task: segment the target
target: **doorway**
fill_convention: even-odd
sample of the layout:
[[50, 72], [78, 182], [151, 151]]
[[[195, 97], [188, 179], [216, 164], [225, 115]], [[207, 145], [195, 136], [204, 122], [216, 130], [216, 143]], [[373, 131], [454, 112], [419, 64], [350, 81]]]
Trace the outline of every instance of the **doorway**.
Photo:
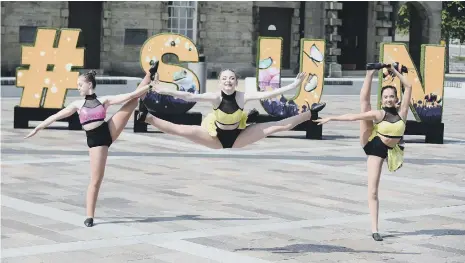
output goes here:
[[341, 13], [340, 11], [340, 17], [342, 20], [342, 24], [340, 27], [341, 43], [340, 41], [341, 54], [338, 58], [338, 61], [344, 70], [364, 70], [367, 62], [367, 53], [366, 55], [367, 44], [368, 8], [368, 2], [343, 2], [343, 8]]
[[68, 27], [71, 28], [79, 28], [81, 31], [78, 41], [77, 47], [81, 47], [85, 48], [84, 57], [84, 69], [100, 69], [101, 34], [102, 22], [102, 2], [97, 1], [81, 2], [68, 1], [69, 10]]
[[290, 45], [291, 41], [291, 26], [292, 20], [293, 10], [294, 9], [290, 8], [259, 7], [259, 16], [260, 20], [259, 27], [259, 35], [269, 37], [280, 37], [283, 39], [282, 62], [282, 69], [290, 69], [290, 59], [291, 49]]
[[414, 63], [417, 70], [419, 71], [421, 67], [421, 47], [422, 43], [429, 43], [429, 40], [424, 36], [428, 34], [425, 32], [428, 28], [428, 21], [426, 16], [426, 12], [419, 3], [412, 3], [408, 2], [407, 4], [410, 15], [409, 36], [409, 53]]

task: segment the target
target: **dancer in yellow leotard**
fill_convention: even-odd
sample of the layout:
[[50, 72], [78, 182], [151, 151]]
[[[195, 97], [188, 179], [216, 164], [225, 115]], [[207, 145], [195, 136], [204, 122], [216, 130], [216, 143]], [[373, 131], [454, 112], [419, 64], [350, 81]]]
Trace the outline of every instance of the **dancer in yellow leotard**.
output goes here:
[[139, 113], [138, 120], [151, 124], [163, 132], [184, 137], [194, 142], [213, 149], [230, 148], [240, 148], [258, 141], [270, 135], [278, 132], [290, 130], [301, 123], [310, 120], [312, 112], [319, 111], [325, 107], [325, 103], [320, 103], [314, 104], [311, 110], [279, 121], [253, 124], [246, 127], [247, 115], [244, 111], [244, 105], [250, 101], [274, 97], [292, 89], [299, 87], [308, 74], [302, 73], [298, 74], [294, 82], [287, 86], [272, 91], [264, 92], [258, 92], [250, 94], [236, 90], [238, 83], [237, 74], [232, 70], [229, 69], [221, 71], [219, 79], [219, 85], [220, 91], [215, 93], [192, 94], [192, 93], [176, 91], [171, 89], [156, 87], [155, 91], [161, 94], [170, 95], [180, 98], [187, 101], [203, 101], [211, 103], [214, 110], [203, 121], [201, 126], [189, 125], [179, 125], [163, 120], [151, 115], [147, 111]]
[[[406, 122], [412, 91], [412, 87], [405, 77], [400, 73], [401, 69], [392, 66], [380, 63], [368, 65], [372, 69], [367, 71], [360, 95], [361, 113], [357, 114], [347, 114], [339, 116], [322, 118], [314, 121], [322, 124], [331, 121], [355, 121], [360, 120], [360, 142], [367, 156], [368, 184], [368, 202], [371, 215], [372, 229], [372, 236], [374, 240], [379, 241], [383, 240], [381, 236], [378, 232], [378, 213], [379, 209], [378, 192], [379, 184], [383, 161], [387, 158], [388, 168], [391, 171], [395, 171], [401, 167], [403, 163], [403, 150], [402, 137], [405, 131], [406, 126]], [[389, 71], [397, 76], [400, 80], [405, 90], [399, 111], [396, 106], [399, 100], [397, 96], [397, 89], [393, 86], [386, 86], [381, 89], [382, 105], [382, 110], [372, 110], [370, 102], [371, 86], [372, 78], [376, 70], [389, 67]]]

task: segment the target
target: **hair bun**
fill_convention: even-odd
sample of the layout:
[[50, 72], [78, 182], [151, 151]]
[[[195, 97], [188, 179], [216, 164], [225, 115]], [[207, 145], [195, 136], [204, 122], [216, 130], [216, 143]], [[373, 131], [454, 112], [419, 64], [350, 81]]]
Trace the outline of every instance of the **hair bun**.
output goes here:
[[91, 70], [87, 73], [95, 77], [97, 74], [98, 73], [94, 70]]

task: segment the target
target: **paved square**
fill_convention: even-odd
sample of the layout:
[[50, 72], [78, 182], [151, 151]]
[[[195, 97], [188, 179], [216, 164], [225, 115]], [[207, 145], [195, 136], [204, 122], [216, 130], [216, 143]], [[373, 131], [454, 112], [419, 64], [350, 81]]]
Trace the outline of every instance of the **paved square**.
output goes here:
[[[423, 144], [423, 136], [407, 136], [406, 159], [405, 166], [395, 173], [383, 172], [380, 187], [380, 233], [385, 236], [384, 242], [374, 242], [370, 235], [370, 219], [368, 214], [365, 157], [358, 140], [358, 123], [331, 123], [323, 127], [324, 141], [304, 140], [304, 132], [285, 132], [239, 150], [210, 150], [183, 139], [159, 133], [134, 134], [132, 118], [118, 141], [112, 145], [96, 211], [96, 227], [86, 228], [83, 224], [85, 217], [85, 194], [89, 178], [89, 160], [84, 131], [69, 131], [65, 129], [46, 129], [27, 141], [22, 139], [30, 130], [13, 130], [13, 108], [19, 99], [2, 99], [1, 123], [2, 127], [2, 187], [1, 191], [2, 217], [2, 262], [99, 262], [173, 262], [177, 263], [212, 262], [290, 262], [465, 262], [465, 156], [465, 117], [462, 110], [463, 100], [448, 98], [444, 114], [445, 132], [445, 145]], [[329, 103], [322, 115], [358, 112], [358, 96], [322, 96]], [[197, 104], [193, 110], [206, 113], [211, 109], [206, 105]], [[120, 106], [112, 106], [110, 113], [114, 113]], [[64, 127], [64, 123], [55, 123], [52, 127]], [[247, 108], [256, 107], [263, 112], [258, 103]]]

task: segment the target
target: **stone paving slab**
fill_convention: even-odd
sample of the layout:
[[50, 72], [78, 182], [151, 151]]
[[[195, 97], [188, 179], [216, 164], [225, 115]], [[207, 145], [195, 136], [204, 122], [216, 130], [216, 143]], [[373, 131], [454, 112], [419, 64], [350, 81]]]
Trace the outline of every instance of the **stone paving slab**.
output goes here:
[[[96, 211], [96, 226], [88, 229], [82, 224], [85, 217], [85, 194], [89, 178], [88, 153], [84, 132], [53, 128], [42, 131], [30, 140], [21, 139], [29, 130], [13, 130], [13, 108], [18, 100], [2, 99], [1, 132], [2, 262], [200, 262], [465, 262], [465, 250], [461, 244], [465, 243], [465, 158], [463, 154], [465, 139], [461, 100], [448, 99], [444, 113], [445, 145], [424, 144], [422, 136], [407, 136], [406, 163], [396, 174], [383, 170], [380, 186], [380, 232], [386, 237], [384, 242], [374, 242], [370, 236], [370, 219], [366, 200], [367, 190], [365, 157], [358, 140], [358, 123], [332, 123], [323, 127], [323, 140], [305, 140], [303, 132], [285, 132], [261, 141], [243, 149], [211, 150], [183, 139], [160, 133], [132, 133], [132, 117], [119, 140], [112, 145]], [[357, 96], [325, 96], [328, 105], [323, 114], [340, 114], [358, 111]], [[193, 110], [208, 113], [208, 106], [197, 104]], [[260, 105], [251, 104], [246, 109], [255, 107], [264, 113]], [[119, 107], [112, 107], [109, 114], [114, 113]], [[58, 122], [54, 127], [64, 127]]]

